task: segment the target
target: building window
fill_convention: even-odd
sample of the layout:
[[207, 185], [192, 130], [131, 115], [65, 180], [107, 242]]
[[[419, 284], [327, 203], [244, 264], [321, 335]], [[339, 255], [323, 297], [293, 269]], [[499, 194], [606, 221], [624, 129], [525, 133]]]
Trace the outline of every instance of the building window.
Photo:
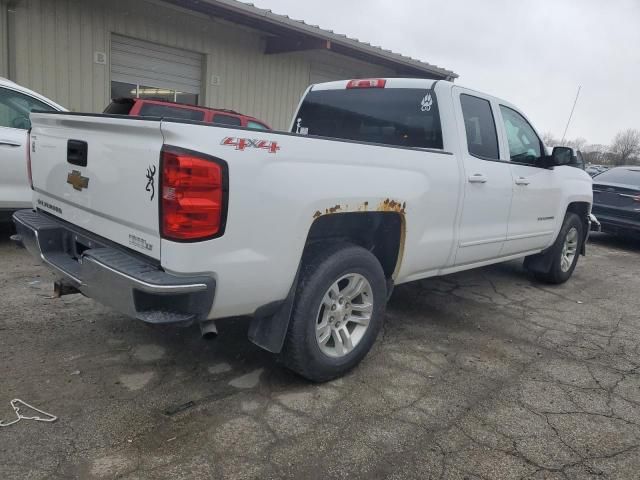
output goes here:
[[185, 104], [198, 105], [198, 95], [165, 88], [111, 81], [111, 98], [140, 98], [152, 100], [158, 100], [175, 102]]

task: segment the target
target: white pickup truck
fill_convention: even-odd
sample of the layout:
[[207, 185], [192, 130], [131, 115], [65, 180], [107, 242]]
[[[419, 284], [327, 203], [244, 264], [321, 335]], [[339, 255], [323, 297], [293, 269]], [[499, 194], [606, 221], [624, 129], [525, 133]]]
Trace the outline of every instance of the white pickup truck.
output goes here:
[[584, 171], [570, 167], [571, 150], [559, 147], [547, 156], [539, 136], [523, 114], [505, 101], [448, 82], [418, 79], [375, 79], [342, 81], [311, 86], [304, 95], [288, 133], [249, 130], [166, 118], [138, 118], [72, 113], [33, 113], [29, 156], [34, 208], [15, 213], [18, 241], [43, 260], [61, 277], [56, 284], [58, 294], [79, 292], [132, 317], [151, 323], [200, 323], [205, 331], [212, 331], [216, 319], [252, 315], [248, 337], [258, 345], [281, 356], [286, 366], [314, 382], [335, 378], [356, 365], [370, 350], [382, 325], [386, 303], [394, 285], [525, 257], [525, 266], [544, 282], [562, 283], [571, 277], [589, 232], [593, 181]]

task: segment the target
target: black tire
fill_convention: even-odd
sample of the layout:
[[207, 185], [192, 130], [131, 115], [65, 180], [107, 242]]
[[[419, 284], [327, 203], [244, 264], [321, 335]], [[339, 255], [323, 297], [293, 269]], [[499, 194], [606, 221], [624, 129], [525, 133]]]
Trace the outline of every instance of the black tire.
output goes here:
[[[546, 283], [555, 284], [561, 284], [566, 282], [572, 275], [576, 267], [584, 241], [584, 225], [579, 216], [573, 213], [567, 213], [555, 243], [545, 255], [552, 255], [550, 267], [546, 272], [535, 271], [534, 274], [537, 279]], [[568, 234], [574, 227], [577, 231], [578, 241], [576, 253], [568, 270], [563, 270], [562, 265], [563, 247]]]
[[[382, 268], [376, 257], [366, 249], [348, 243], [316, 245], [304, 258], [293, 311], [281, 356], [283, 363], [290, 369], [309, 380], [316, 382], [325, 382], [343, 375], [358, 364], [366, 355], [374, 344], [383, 322], [387, 297], [385, 276]], [[331, 357], [322, 352], [316, 338], [316, 324], [321, 303], [324, 296], [333, 283], [348, 274], [360, 274], [368, 281], [371, 288], [373, 307], [368, 327], [360, 340], [348, 354], [338, 358]]]

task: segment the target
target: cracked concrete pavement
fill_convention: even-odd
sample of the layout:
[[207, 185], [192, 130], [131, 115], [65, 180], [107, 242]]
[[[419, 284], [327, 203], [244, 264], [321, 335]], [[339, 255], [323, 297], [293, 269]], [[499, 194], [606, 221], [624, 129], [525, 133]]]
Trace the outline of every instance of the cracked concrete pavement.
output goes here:
[[384, 329], [370, 356], [347, 377], [322, 385], [312, 385], [283, 369], [273, 357], [247, 342], [245, 320], [221, 322], [218, 341], [201, 341], [197, 329], [152, 328], [126, 318], [78, 295], [51, 300], [51, 277], [47, 270], [8, 242], [5, 233], [0, 241], [0, 380], [0, 419], [13, 418], [9, 401], [17, 397], [60, 417], [52, 424], [24, 421], [0, 430], [0, 479], [136, 479], [229, 478], [540, 479], [639, 478], [640, 472], [640, 243], [596, 235], [570, 283], [556, 288], [536, 283], [523, 271], [520, 261], [397, 287], [389, 306]]

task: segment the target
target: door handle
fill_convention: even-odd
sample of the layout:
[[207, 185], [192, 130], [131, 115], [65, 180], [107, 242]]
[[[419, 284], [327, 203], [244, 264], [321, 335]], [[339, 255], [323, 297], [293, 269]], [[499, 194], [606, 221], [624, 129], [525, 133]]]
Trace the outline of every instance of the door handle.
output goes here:
[[530, 184], [530, 182], [524, 177], [520, 177], [516, 179], [515, 182], [517, 185], [526, 186]]
[[488, 178], [483, 174], [477, 173], [473, 175], [470, 175], [468, 179], [469, 183], [479, 183], [483, 184], [487, 182]]
[[14, 141], [8, 140], [1, 140], [0, 138], [0, 146], [16, 147], [20, 147], [22, 145], [19, 143]]

